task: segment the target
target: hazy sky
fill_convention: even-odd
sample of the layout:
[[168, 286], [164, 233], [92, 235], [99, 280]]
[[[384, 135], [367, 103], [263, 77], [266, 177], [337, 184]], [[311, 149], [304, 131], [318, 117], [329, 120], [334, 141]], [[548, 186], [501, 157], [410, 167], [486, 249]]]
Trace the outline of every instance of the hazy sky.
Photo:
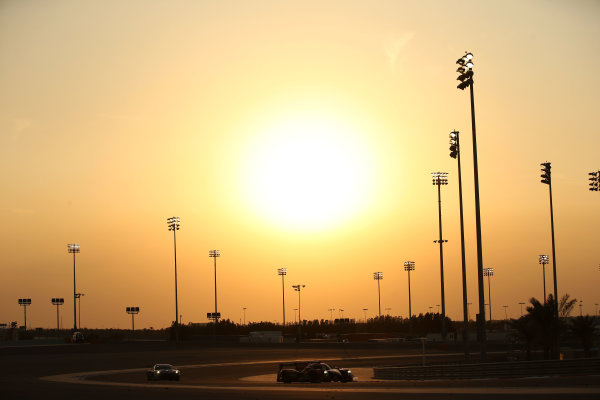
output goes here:
[[[491, 291], [494, 317], [520, 315], [518, 302], [543, 295], [539, 254], [551, 254], [548, 187], [539, 182], [539, 162], [552, 161], [559, 295], [566, 293], [583, 300], [584, 312], [593, 313], [600, 298], [599, 193], [588, 191], [587, 172], [600, 169], [598, 131], [600, 124], [600, 3], [596, 1], [109, 1], [74, 1], [0, 0], [0, 174], [1, 259], [0, 322], [24, 320], [16, 299], [29, 296], [28, 326], [54, 327], [56, 315], [50, 297], [64, 297], [63, 326], [72, 326], [72, 262], [66, 243], [81, 243], [81, 253], [77, 257], [77, 289], [82, 293], [82, 324], [87, 327], [129, 327], [125, 306], [140, 306], [136, 327], [167, 327], [174, 318], [173, 238], [165, 222], [170, 215], [182, 218], [177, 238], [179, 309], [184, 322], [203, 322], [214, 306], [212, 249], [222, 250], [217, 265], [219, 312], [238, 323], [246, 306], [246, 320], [281, 321], [282, 285], [276, 268], [286, 267], [286, 319], [292, 322], [298, 298], [291, 284], [307, 284], [302, 294], [302, 318], [329, 318], [329, 308], [344, 309], [345, 318], [377, 314], [377, 285], [371, 273], [382, 271], [381, 302], [394, 315], [408, 315], [406, 260], [416, 261], [416, 270], [411, 275], [413, 313], [426, 312], [440, 302], [437, 195], [429, 173], [446, 170], [450, 183], [442, 188], [447, 315], [462, 319], [457, 164], [448, 155], [448, 132], [461, 130], [469, 301], [477, 304], [472, 148], [468, 91], [456, 90], [456, 59], [471, 50], [474, 62], [484, 266], [495, 268]], [[553, 279], [548, 267], [547, 288], [550, 293]]]

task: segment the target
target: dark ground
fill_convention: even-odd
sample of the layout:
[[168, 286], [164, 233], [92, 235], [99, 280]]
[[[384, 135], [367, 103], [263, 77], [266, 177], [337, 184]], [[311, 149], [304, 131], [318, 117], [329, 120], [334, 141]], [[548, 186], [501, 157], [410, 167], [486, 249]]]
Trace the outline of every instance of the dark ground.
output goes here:
[[[551, 378], [456, 381], [370, 382], [359, 376], [359, 382], [350, 383], [296, 384], [286, 385], [274, 382], [255, 382], [239, 381], [242, 377], [276, 373], [277, 363], [186, 368], [187, 365], [302, 359], [325, 360], [341, 357], [345, 360], [330, 362], [343, 367], [357, 368], [399, 363], [421, 363], [419, 347], [375, 344], [324, 344], [299, 347], [295, 345], [241, 345], [177, 344], [162, 342], [126, 343], [108, 344], [7, 348], [0, 348], [0, 391], [2, 398], [11, 399], [171, 399], [367, 399], [503, 399], [510, 398], [543, 399], [600, 399], [600, 376], [555, 377]], [[136, 368], [148, 368], [159, 361], [182, 366], [183, 377], [180, 382], [170, 382], [164, 387], [165, 382], [151, 383], [149, 387], [108, 386], [52, 382], [38, 379], [45, 376], [78, 372]], [[95, 381], [129, 382], [147, 385], [143, 372], [129, 372], [88, 379]], [[518, 391], [533, 387], [552, 388], [548, 393], [526, 394]], [[491, 388], [510, 389], [505, 393], [487, 393]], [[189, 384], [203, 386], [199, 389], [177, 388]], [[399, 358], [371, 359], [365, 358], [391, 355]], [[577, 393], [583, 388], [592, 388], [592, 393]], [[246, 387], [241, 390], [228, 390], [227, 387]], [[466, 389], [472, 388], [473, 392], [465, 393]], [[438, 393], [430, 393], [433, 388]], [[430, 354], [428, 360], [434, 360]]]

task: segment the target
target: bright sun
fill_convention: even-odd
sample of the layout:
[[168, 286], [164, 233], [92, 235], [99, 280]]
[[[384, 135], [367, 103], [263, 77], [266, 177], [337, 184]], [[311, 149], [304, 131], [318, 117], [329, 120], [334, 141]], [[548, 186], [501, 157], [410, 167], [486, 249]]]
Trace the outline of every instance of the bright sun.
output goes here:
[[261, 131], [258, 139], [250, 148], [243, 171], [243, 189], [252, 209], [262, 217], [277, 225], [294, 229], [321, 229], [340, 224], [364, 210], [369, 199], [371, 191], [373, 163], [363, 139], [353, 128], [327, 116], [314, 114], [307, 116], [286, 118], [272, 123]]

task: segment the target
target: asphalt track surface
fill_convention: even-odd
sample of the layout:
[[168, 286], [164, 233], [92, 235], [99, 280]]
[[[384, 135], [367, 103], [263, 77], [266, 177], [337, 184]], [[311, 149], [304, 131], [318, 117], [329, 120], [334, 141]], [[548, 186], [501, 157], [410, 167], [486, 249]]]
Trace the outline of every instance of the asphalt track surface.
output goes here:
[[[0, 397], [7, 399], [218, 399], [444, 399], [600, 399], [600, 376], [550, 377], [455, 381], [378, 381], [372, 379], [372, 367], [396, 363], [420, 363], [421, 357], [417, 349], [374, 346], [315, 346], [311, 347], [277, 346], [221, 346], [161, 343], [124, 343], [116, 344], [53, 346], [14, 348], [0, 348]], [[300, 383], [286, 384], [274, 382], [278, 361], [320, 359], [339, 366], [351, 368], [357, 376], [357, 381], [350, 383]], [[180, 382], [147, 382], [144, 371], [157, 362], [173, 363], [182, 369], [183, 376]], [[452, 358], [450, 354], [428, 355], [428, 361]]]

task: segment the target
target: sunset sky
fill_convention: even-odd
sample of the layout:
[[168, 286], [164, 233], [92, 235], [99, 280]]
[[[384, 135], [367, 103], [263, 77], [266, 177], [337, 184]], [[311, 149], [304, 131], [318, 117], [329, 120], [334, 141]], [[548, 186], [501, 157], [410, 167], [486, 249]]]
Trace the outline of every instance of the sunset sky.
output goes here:
[[[456, 90], [456, 60], [468, 51], [474, 53], [475, 90], [484, 266], [494, 268], [491, 291], [494, 318], [519, 316], [519, 302], [542, 297], [542, 274], [537, 255], [551, 253], [548, 185], [540, 183], [540, 162], [552, 162], [559, 296], [567, 293], [583, 302], [583, 313], [593, 313], [600, 300], [600, 193], [588, 191], [588, 172], [600, 170], [600, 1], [585, 1], [210, 1], [108, 0], [74, 1], [4, 0], [0, 2], [0, 216], [3, 222], [0, 232], [0, 322], [24, 321], [17, 298], [31, 298], [28, 327], [55, 327], [57, 314], [49, 299], [64, 296], [63, 327], [73, 326], [73, 270], [67, 243], [81, 243], [81, 253], [77, 255], [77, 287], [82, 297], [82, 326], [91, 328], [130, 327], [126, 306], [140, 306], [136, 327], [166, 328], [174, 318], [173, 236], [165, 221], [170, 216], [182, 218], [177, 237], [179, 309], [183, 322], [206, 322], [206, 313], [214, 310], [214, 276], [210, 248], [222, 251], [217, 263], [219, 312], [238, 323], [246, 306], [246, 321], [281, 321], [282, 285], [276, 268], [286, 267], [286, 321], [293, 321], [298, 299], [290, 285], [302, 283], [302, 318], [329, 319], [329, 308], [344, 309], [344, 317], [360, 318], [377, 315], [377, 285], [372, 272], [382, 271], [381, 303], [393, 315], [408, 316], [407, 276], [402, 264], [409, 259], [417, 265], [411, 276], [413, 313], [426, 312], [440, 302], [437, 194], [430, 172], [446, 171], [449, 182], [442, 190], [447, 315], [453, 319], [462, 319], [462, 303], [457, 162], [449, 157], [448, 132], [461, 131], [468, 283], [471, 319], [477, 311], [476, 251], [469, 91]], [[552, 291], [551, 263], [547, 271], [547, 290]]]

